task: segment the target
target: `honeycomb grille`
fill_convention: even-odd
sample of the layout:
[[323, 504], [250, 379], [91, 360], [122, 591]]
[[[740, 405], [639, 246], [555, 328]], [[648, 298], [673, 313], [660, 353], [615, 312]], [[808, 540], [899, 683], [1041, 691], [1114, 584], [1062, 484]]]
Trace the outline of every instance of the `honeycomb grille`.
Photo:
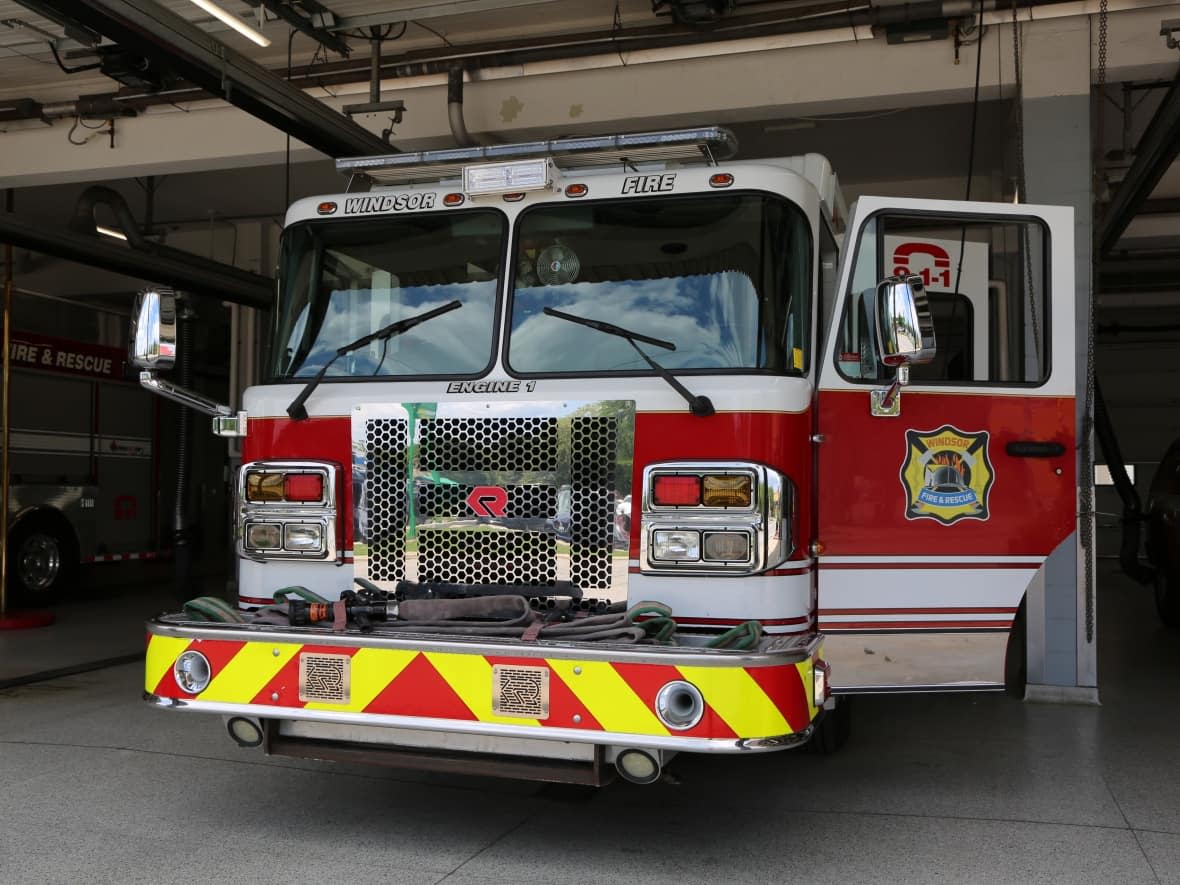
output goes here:
[[556, 539], [552, 534], [544, 532], [522, 532], [491, 530], [447, 530], [421, 529], [418, 534], [419, 549], [418, 568], [420, 581], [483, 584], [508, 584], [526, 586], [552, 586], [556, 580]]
[[[420, 479], [414, 484], [417, 541], [408, 543], [410, 506], [407, 494], [410, 450], [406, 419], [368, 417], [363, 424], [366, 464], [360, 525], [367, 525], [368, 579], [388, 582], [407, 579], [434, 582], [549, 586], [566, 577], [584, 590], [611, 590], [615, 475], [618, 439], [617, 418], [575, 415], [570, 417], [420, 418], [413, 471]], [[508, 493], [504, 515], [489, 519], [467, 502], [482, 480]], [[568, 482], [570, 492], [568, 534], [559, 540], [553, 518], [558, 516], [558, 490]], [[444, 481], [423, 481], [424, 472], [442, 474]], [[509, 474], [517, 482], [505, 484], [497, 475]], [[460, 482], [446, 481], [448, 473]]]
[[574, 417], [571, 423], [571, 582], [584, 589], [603, 589], [610, 588], [614, 502], [612, 487], [617, 436], [616, 420], [608, 417]]
[[557, 419], [536, 417], [484, 419], [440, 418], [423, 422], [420, 435], [421, 467], [426, 470], [450, 471], [551, 471], [556, 469], [558, 452], [557, 437]]
[[366, 423], [367, 467], [364, 486], [365, 498], [363, 505], [368, 508], [368, 528], [367, 533], [369, 577], [375, 580], [394, 581], [405, 579], [406, 532], [408, 511], [405, 480], [407, 465], [408, 426], [406, 421], [394, 419], [371, 419]]

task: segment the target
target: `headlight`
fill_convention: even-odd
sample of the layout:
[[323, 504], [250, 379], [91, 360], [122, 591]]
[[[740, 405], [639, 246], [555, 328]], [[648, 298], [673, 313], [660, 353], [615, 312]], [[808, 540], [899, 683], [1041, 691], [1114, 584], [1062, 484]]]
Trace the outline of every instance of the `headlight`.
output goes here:
[[252, 523], [246, 525], [245, 536], [245, 546], [255, 550], [279, 550], [282, 546], [282, 525], [275, 523]]
[[294, 552], [320, 552], [323, 547], [323, 528], [321, 524], [300, 523], [283, 525], [283, 549]]
[[704, 533], [703, 550], [705, 560], [719, 562], [748, 562], [750, 558], [752, 534], [744, 531], [712, 531]]
[[700, 559], [700, 536], [698, 532], [683, 530], [657, 530], [652, 533], [651, 558], [671, 562], [696, 561]]

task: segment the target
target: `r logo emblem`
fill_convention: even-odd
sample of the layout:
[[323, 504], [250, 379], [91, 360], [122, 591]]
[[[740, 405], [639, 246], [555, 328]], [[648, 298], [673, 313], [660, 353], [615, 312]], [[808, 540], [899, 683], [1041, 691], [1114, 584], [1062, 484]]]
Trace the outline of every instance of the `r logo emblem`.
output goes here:
[[466, 500], [468, 506], [478, 517], [505, 517], [508, 501], [507, 490], [501, 487], [485, 486], [479, 486], [472, 489]]

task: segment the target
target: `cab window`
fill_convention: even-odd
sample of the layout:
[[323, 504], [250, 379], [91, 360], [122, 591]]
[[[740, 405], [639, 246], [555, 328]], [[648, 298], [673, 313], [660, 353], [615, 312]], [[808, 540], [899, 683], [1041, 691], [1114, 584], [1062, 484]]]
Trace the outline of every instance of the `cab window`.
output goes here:
[[877, 283], [891, 276], [918, 275], [926, 290], [935, 332], [936, 354], [931, 362], [911, 366], [910, 384], [1040, 384], [1047, 378], [1049, 362], [1048, 243], [1044, 226], [1037, 221], [883, 213], [870, 220], [862, 229], [850, 279], [850, 290], [838, 335], [836, 355], [838, 371], [849, 380], [877, 383], [893, 379], [894, 371], [878, 363], [869, 319]]

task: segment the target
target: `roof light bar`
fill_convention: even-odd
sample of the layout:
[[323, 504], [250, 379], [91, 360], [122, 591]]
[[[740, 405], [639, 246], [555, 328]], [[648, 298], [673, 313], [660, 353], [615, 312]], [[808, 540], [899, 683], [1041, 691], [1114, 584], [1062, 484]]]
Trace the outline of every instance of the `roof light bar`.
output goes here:
[[552, 180], [548, 160], [543, 157], [529, 160], [501, 163], [471, 165], [463, 167], [463, 189], [469, 195], [475, 195], [525, 191], [543, 189], [551, 186]]
[[336, 159], [336, 171], [349, 175], [361, 174], [383, 184], [403, 184], [427, 182], [459, 174], [460, 168], [474, 163], [511, 161], [549, 156], [558, 168], [563, 169], [663, 161], [689, 161], [713, 163], [732, 157], [737, 151], [737, 139], [727, 128], [714, 126], [679, 130], [607, 136], [565, 138], [504, 145], [494, 145], [367, 157]]

